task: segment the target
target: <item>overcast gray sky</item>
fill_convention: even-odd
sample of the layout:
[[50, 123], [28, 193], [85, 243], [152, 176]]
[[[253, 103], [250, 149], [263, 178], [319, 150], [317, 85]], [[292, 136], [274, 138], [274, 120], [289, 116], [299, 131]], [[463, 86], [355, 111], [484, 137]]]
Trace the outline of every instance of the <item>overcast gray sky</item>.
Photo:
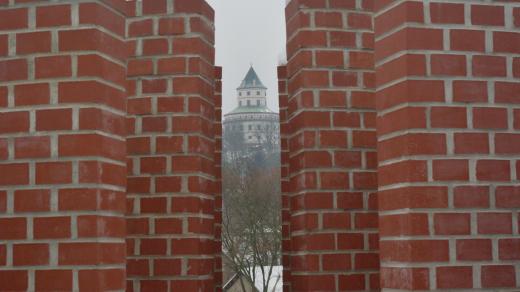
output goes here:
[[276, 67], [286, 59], [285, 46], [285, 18], [284, 14], [285, 0], [205, 0], [215, 9], [216, 43], [216, 64], [223, 67], [223, 113], [231, 111], [237, 104], [236, 97], [236, 90], [252, 63], [261, 80], [268, 88], [268, 106], [278, 113], [278, 95]]

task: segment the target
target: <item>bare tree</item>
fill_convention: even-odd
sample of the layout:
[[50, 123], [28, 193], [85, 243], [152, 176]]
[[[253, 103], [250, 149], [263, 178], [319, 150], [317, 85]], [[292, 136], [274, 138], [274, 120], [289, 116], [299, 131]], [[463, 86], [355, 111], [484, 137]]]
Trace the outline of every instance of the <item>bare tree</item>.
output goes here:
[[[262, 276], [263, 292], [270, 292], [268, 288], [272, 281], [279, 281], [273, 278], [273, 267], [280, 264], [281, 252], [281, 223], [280, 174], [279, 167], [268, 167], [264, 164], [258, 164], [256, 155], [249, 155], [224, 164], [223, 173], [224, 183], [223, 232], [222, 230], [223, 253], [227, 263], [234, 272], [240, 275], [240, 283], [243, 291], [247, 291], [246, 286], [252, 290], [259, 274]], [[247, 282], [243, 281], [243, 277], [247, 278]]]

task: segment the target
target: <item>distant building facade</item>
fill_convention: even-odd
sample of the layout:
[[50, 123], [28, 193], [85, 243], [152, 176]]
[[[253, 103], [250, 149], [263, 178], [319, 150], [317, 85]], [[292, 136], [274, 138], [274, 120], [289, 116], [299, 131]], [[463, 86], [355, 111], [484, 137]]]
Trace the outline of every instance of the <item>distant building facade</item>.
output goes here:
[[225, 139], [231, 137], [235, 137], [234, 142], [238, 143], [247, 148], [242, 150], [258, 148], [267, 145], [271, 146], [279, 144], [279, 114], [274, 112], [267, 107], [267, 88], [261, 81], [253, 67], [251, 67], [240, 85], [237, 89], [237, 96], [238, 106], [229, 113], [224, 115], [223, 127]]

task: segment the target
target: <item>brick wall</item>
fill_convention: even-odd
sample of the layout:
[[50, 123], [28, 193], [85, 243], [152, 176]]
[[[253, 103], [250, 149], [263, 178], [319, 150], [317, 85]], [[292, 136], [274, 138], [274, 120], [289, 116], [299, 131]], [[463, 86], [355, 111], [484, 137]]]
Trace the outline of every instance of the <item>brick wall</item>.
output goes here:
[[66, 1], [62, 3], [17, 1], [1, 1], [0, 17], [0, 286], [2, 291], [124, 290], [125, 268], [125, 237], [124, 204], [126, 180], [125, 147], [125, 111], [126, 107], [125, 84], [126, 54], [124, 38], [125, 20], [121, 13], [97, 1]]
[[284, 291], [291, 291], [290, 284], [291, 283], [290, 260], [291, 241], [290, 232], [290, 205], [289, 172], [289, 142], [288, 137], [289, 131], [287, 122], [288, 98], [287, 73], [287, 66], [279, 66], [277, 69], [278, 80], [279, 100], [280, 141], [281, 161], [280, 160], [281, 172], [281, 181], [282, 223], [282, 253], [283, 279]]
[[378, 232], [376, 160], [376, 114], [374, 104], [373, 30], [372, 25], [371, 1], [326, 1], [292, 0], [286, 9], [288, 43], [287, 44], [288, 62], [287, 66], [288, 100], [281, 105], [287, 105], [285, 137], [288, 141], [288, 175], [289, 183], [285, 191], [290, 197], [290, 277], [288, 281], [293, 291], [320, 291], [377, 290], [379, 286]]
[[222, 271], [222, 243], [221, 239], [222, 217], [222, 172], [221, 174], [222, 166], [222, 67], [215, 67], [214, 103], [215, 105], [215, 122], [214, 126], [215, 140], [215, 152], [214, 156], [215, 174], [215, 200], [214, 207], [215, 205], [214, 214], [215, 218], [214, 223], [215, 254], [214, 271], [214, 275], [215, 291], [218, 292], [222, 291], [223, 272]]
[[[520, 286], [519, 182], [520, 178], [520, 4], [516, 1], [416, 1], [394, 0], [379, 1], [361, 0], [293, 0], [287, 5], [288, 65], [279, 68], [282, 171], [284, 291], [421, 290], [516, 291]], [[0, 290], [13, 291], [54, 290], [221, 291], [220, 225], [221, 221], [221, 68], [214, 68], [214, 12], [203, 0], [87, 1], [54, 1], [0, 0]]]
[[127, 267], [128, 291], [212, 291], [214, 284], [214, 241], [215, 185], [215, 155], [216, 135], [221, 132], [214, 129], [221, 124], [215, 122], [216, 107], [214, 85], [213, 10], [204, 1], [178, 0], [174, 1], [151, 1], [137, 2], [135, 17], [128, 17], [128, 45], [132, 50], [128, 62], [128, 171], [127, 216], [128, 231], [127, 242], [128, 263]]
[[520, 150], [519, 115], [520, 87], [518, 82], [520, 45], [519, 18], [520, 4], [515, 1], [454, 1], [377, 1], [377, 12], [375, 16], [377, 85], [380, 233], [382, 289], [387, 290], [451, 290], [455, 289], [517, 291], [520, 284], [520, 239], [518, 227], [519, 190], [518, 157]]

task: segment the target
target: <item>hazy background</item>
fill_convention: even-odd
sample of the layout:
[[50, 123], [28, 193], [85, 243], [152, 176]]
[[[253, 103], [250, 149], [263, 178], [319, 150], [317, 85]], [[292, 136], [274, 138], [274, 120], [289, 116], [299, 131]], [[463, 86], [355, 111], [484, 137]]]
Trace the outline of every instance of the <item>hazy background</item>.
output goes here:
[[223, 67], [223, 112], [227, 113], [236, 107], [237, 103], [236, 96], [236, 90], [252, 63], [264, 85], [268, 88], [268, 107], [278, 112], [277, 66], [286, 61], [285, 44], [285, 18], [284, 14], [285, 0], [205, 0], [215, 9], [216, 43], [216, 64]]

